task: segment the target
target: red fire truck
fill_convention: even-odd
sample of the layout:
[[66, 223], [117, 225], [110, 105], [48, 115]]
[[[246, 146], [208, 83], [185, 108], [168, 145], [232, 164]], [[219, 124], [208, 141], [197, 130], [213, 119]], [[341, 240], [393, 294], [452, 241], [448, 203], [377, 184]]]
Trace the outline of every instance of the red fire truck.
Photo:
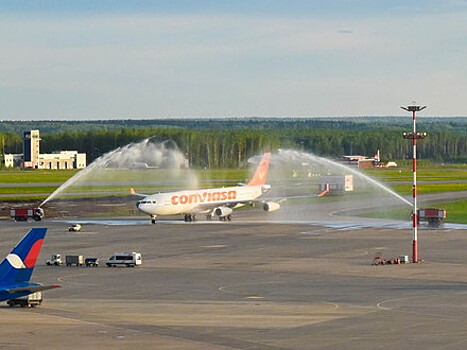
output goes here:
[[26, 221], [31, 218], [35, 220], [36, 221], [41, 221], [44, 216], [44, 212], [42, 208], [11, 208], [10, 211], [10, 216], [16, 220], [14, 221]]
[[428, 208], [424, 209], [418, 209], [417, 211], [417, 215], [418, 223], [420, 223], [420, 221], [428, 221], [429, 225], [436, 226], [440, 224], [442, 220], [446, 219], [446, 210], [444, 209], [431, 208]]

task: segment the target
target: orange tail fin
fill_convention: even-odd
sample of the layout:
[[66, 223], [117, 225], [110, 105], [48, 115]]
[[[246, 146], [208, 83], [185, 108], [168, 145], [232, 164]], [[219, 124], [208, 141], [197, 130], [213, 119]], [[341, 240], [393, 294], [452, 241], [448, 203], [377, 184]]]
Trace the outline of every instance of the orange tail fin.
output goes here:
[[322, 197], [327, 193], [329, 192], [329, 187], [330, 189], [329, 183], [326, 183], [323, 192], [321, 192], [318, 196], [318, 197]]
[[266, 179], [269, 166], [269, 159], [271, 154], [272, 153], [268, 152], [263, 154], [263, 156], [260, 163], [255, 172], [252, 179], [247, 183], [247, 186], [254, 186], [261, 185], [265, 184]]

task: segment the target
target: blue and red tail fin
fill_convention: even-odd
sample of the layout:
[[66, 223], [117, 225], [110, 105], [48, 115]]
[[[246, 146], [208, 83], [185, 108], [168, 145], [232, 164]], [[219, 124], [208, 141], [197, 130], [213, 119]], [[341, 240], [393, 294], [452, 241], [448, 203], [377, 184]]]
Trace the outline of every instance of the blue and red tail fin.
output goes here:
[[38, 257], [47, 229], [45, 228], [32, 228], [5, 258], [0, 265], [0, 283], [4, 284], [8, 283], [23, 282], [28, 282], [30, 279]]
[[269, 165], [269, 160], [271, 153], [269, 152], [265, 152], [267, 153], [264, 153], [260, 163], [255, 172], [252, 178], [247, 184], [247, 186], [251, 186], [264, 185], [266, 181]]

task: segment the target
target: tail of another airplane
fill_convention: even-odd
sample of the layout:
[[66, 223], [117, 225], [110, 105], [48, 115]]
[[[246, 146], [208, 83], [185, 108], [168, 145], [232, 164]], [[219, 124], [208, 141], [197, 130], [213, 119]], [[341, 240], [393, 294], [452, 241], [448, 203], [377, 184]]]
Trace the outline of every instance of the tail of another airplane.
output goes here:
[[252, 178], [247, 184], [247, 186], [253, 186], [264, 185], [266, 181], [269, 165], [269, 159], [271, 154], [270, 152], [266, 152], [263, 156], [260, 163], [255, 172]]
[[0, 265], [0, 284], [10, 284], [26, 282], [30, 280], [38, 256], [47, 230], [46, 228], [33, 228], [23, 238], [5, 258]]

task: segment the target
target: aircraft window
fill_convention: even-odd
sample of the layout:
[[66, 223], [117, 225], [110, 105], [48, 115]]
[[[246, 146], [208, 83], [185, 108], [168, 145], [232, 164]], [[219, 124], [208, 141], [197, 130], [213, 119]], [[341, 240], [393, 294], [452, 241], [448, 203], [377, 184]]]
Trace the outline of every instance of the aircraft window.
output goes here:
[[154, 200], [153, 199], [152, 204], [156, 204], [156, 200]]

